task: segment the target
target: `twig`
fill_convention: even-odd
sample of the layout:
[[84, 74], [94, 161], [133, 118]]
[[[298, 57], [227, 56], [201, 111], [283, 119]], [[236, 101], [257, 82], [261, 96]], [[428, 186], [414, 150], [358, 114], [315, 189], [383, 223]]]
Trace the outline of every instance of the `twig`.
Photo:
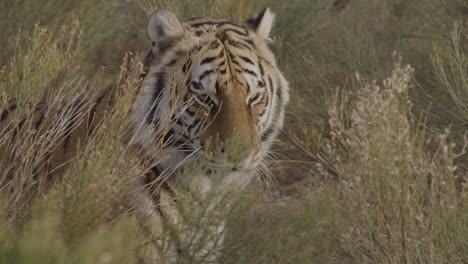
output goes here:
[[300, 150], [308, 157], [313, 161], [317, 162], [329, 173], [335, 177], [338, 177], [338, 174], [332, 165], [328, 164], [328, 162], [319, 154], [321, 153], [313, 153], [307, 149], [288, 133], [285, 131], [281, 132]]

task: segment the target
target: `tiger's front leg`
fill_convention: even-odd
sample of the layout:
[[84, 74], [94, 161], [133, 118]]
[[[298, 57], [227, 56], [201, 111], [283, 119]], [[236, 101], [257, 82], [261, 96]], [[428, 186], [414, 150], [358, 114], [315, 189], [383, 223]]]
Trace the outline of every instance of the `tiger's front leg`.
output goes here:
[[[220, 258], [223, 246], [225, 229], [225, 216], [229, 207], [228, 201], [224, 201], [223, 196], [213, 190], [205, 190], [201, 197], [199, 192], [195, 194], [186, 190], [181, 191], [182, 186], [176, 187], [168, 181], [158, 185], [156, 180], [152, 186], [147, 184], [140, 185], [138, 194], [133, 198], [140, 206], [139, 212], [144, 234], [144, 240], [140, 254], [145, 263], [182, 263], [203, 262], [216, 263]], [[200, 187], [199, 182], [195, 178], [201, 179], [206, 184], [204, 177], [194, 177], [191, 182], [192, 190], [196, 187]]]

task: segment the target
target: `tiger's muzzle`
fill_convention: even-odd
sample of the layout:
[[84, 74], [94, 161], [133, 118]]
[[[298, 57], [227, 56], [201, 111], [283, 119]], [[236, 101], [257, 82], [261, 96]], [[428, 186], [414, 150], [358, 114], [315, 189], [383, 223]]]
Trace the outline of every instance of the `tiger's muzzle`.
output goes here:
[[214, 163], [225, 164], [235, 170], [250, 170], [255, 168], [261, 157], [261, 146], [260, 135], [249, 107], [245, 103], [245, 97], [232, 95], [228, 98], [223, 98], [220, 108], [210, 114], [210, 121], [200, 136], [200, 141], [205, 157], [209, 157]]

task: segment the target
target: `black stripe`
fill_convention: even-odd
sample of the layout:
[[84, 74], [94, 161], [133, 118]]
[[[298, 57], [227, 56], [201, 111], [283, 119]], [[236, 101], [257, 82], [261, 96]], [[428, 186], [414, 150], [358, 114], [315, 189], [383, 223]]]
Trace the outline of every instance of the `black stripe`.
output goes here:
[[195, 116], [196, 112], [190, 110], [190, 108], [187, 108], [185, 112], [189, 115], [191, 116], [189, 117], [191, 117]]
[[200, 127], [201, 126], [197, 126], [201, 123], [201, 120], [199, 119], [195, 119], [192, 124], [190, 124], [187, 128], [187, 129], [190, 135], [191, 134], [196, 134], [191, 132], [193, 131], [191, 130], [196, 130], [193, 132], [197, 132], [197, 131]]
[[185, 83], [185, 88], [189, 88], [191, 86], [191, 82], [193, 82], [189, 79], [187, 79]]
[[231, 62], [236, 65], [239, 66], [241, 66], [239, 62], [233, 57], [235, 56], [231, 56]]
[[200, 82], [201, 81], [205, 78], [210, 75], [215, 71], [212, 70], [208, 70], [204, 72], [199, 78]]
[[[272, 76], [268, 76], [269, 88], [269, 100], [271, 105], [270, 108], [273, 106], [274, 95], [273, 91], [274, 93], [274, 88], [273, 83], [271, 77]], [[271, 113], [272, 112], [269, 112], [269, 116]], [[268, 91], [268, 87], [266, 87], [267, 89]]]
[[273, 89], [273, 84], [272, 80], [270, 76], [268, 76], [269, 84], [270, 84], [270, 88]]
[[193, 61], [189, 60], [185, 63], [184, 64], [182, 68], [183, 73], [186, 73], [189, 68], [191, 67], [192, 62]]
[[20, 130], [21, 128], [24, 124], [26, 120], [26, 118], [23, 118], [15, 128], [12, 134], [12, 138], [15, 138], [17, 134]]
[[2, 112], [0, 119], [0, 121], [1, 121], [5, 120], [10, 112], [15, 110], [17, 108], [17, 104], [13, 104], [9, 106]]
[[229, 29], [231, 28], [224, 30], [224, 34], [225, 34], [230, 31], [231, 31], [239, 35], [244, 36], [248, 36], [248, 33], [246, 32], [242, 32], [238, 30], [234, 29]]
[[[191, 84], [192, 84], [191, 87], [192, 88], [193, 86], [194, 90], [199, 91], [203, 90], [203, 88], [200, 83], [196, 82], [197, 81], [192, 81]], [[191, 88], [190, 90], [192, 90]]]
[[[273, 114], [272, 120], [276, 120], [280, 113], [282, 109], [282, 105], [281, 90], [284, 88], [282, 88], [280, 80], [278, 80], [278, 87], [276, 87], [275, 91], [277, 103], [277, 107], [276, 109], [272, 109], [272, 111], [276, 111]], [[273, 123], [272, 123], [262, 136], [262, 140], [266, 140], [274, 131], [274, 127]], [[271, 79], [271, 77], [269, 77], [269, 81], [270, 85], [272, 88], [273, 90], [273, 83]], [[273, 98], [272, 96], [271, 104], [273, 104]]]
[[42, 123], [45, 117], [45, 115], [41, 113], [41, 114], [40, 118], [36, 121], [34, 125], [34, 129], [37, 130]]
[[188, 129], [191, 130], [193, 128], [198, 127], [199, 123], [200, 125], [201, 120], [197, 118], [195, 119], [188, 125]]
[[244, 72], [256, 77], [258, 77], [256, 73], [248, 69], [244, 69]]
[[157, 105], [155, 105], [156, 99], [157, 101], [160, 97], [162, 93], [165, 86], [165, 75], [164, 73], [160, 73], [158, 77], [158, 79], [156, 83], [155, 91], [152, 98], [151, 104], [151, 108], [147, 116], [146, 122], [149, 124], [153, 123], [155, 114], [156, 113]]
[[248, 63], [252, 65], [255, 65], [253, 61], [252, 60], [248, 58], [243, 56], [239, 56], [241, 59]]
[[250, 39], [239, 38], [241, 39], [241, 40], [246, 42], [254, 47], [255, 47], [254, 42]]
[[218, 48], [220, 44], [219, 41], [216, 40], [214, 41], [209, 45], [209, 49], [216, 49]]
[[219, 57], [217, 56], [213, 56], [215, 57], [208, 57], [202, 60], [200, 64], [201, 65], [210, 63], [217, 58]]
[[193, 24], [190, 26], [196, 28], [201, 26], [208, 25], [217, 25], [219, 26], [226, 25], [226, 24], [241, 28], [243, 28], [242, 27], [232, 22], [226, 21], [222, 21], [224, 22], [204, 22]]
[[264, 69], [262, 65], [261, 60], [259, 60], [259, 63], [258, 63], [261, 75], [262, 76], [264, 76]]
[[250, 94], [250, 90], [251, 90], [249, 82], [246, 82], [247, 88], [247, 94], [249, 95]]
[[263, 141], [266, 141], [268, 138], [273, 132], [273, 126], [270, 126], [263, 134], [261, 137], [262, 142]]
[[189, 93], [186, 93], [184, 96], [184, 102], [188, 102], [189, 100]]
[[184, 124], [181, 120], [181, 118], [177, 118], [176, 120], [176, 124], [180, 125], [180, 126], [184, 127]]
[[166, 67], [170, 67], [174, 65], [176, 65], [174, 64], [178, 61], [175, 59], [171, 60], [166, 66]]
[[265, 113], [268, 107], [270, 107], [271, 102], [269, 102], [270, 98], [270, 95], [266, 92], [265, 91], [264, 98], [261, 99], [266, 101], [265, 102], [262, 112], [258, 115], [262, 118]]
[[176, 141], [171, 145], [177, 147], [177, 151], [178, 150], [193, 151], [193, 147], [192, 149], [188, 144], [187, 146], [187, 141], [178, 140]]
[[217, 80], [215, 84], [215, 89], [217, 94], [221, 93], [220, 92], [220, 87], [219, 80]]
[[252, 51], [252, 47], [251, 47], [246, 44], [239, 41], [229, 40], [228, 39], [228, 44], [232, 46], [240, 49], [244, 48], [250, 50], [248, 51]]
[[259, 116], [263, 116], [266, 111], [268, 105], [265, 105], [265, 106], [262, 111], [259, 115]]
[[161, 187], [165, 189], [168, 193], [173, 196], [173, 201], [177, 201], [176, 194], [172, 189], [167, 182], [168, 181], [163, 181], [161, 185]]
[[[273, 131], [273, 127], [271, 124], [266, 131], [262, 134], [261, 139], [263, 141], [265, 141], [270, 135]], [[270, 89], [273, 90], [273, 84], [272, 80], [270, 76], [268, 76], [269, 86], [270, 84]], [[273, 94], [271, 91], [270, 95], [271, 93], [270, 107], [274, 106], [273, 105]], [[271, 111], [271, 108], [268, 114], [267, 121], [267, 123], [270, 117], [272, 109]], [[270, 123], [273, 124], [273, 122]]]
[[174, 134], [175, 134], [173, 129], [171, 129], [164, 135], [163, 142], [165, 143], [170, 142], [172, 139]]
[[248, 103], [249, 107], [253, 102], [254, 101], [258, 99], [259, 96], [260, 98], [260, 94], [259, 93], [257, 94], [252, 98], [249, 99]]
[[281, 92], [283, 88], [281, 85], [281, 84], [280, 80], [277, 80], [278, 86], [276, 90], [276, 94], [278, 103], [277, 102], [278, 108], [281, 108], [282, 104], [282, 99], [281, 95], [282, 96]]
[[26, 118], [23, 118], [19, 123], [17, 127], [20, 129], [24, 124], [26, 120]]

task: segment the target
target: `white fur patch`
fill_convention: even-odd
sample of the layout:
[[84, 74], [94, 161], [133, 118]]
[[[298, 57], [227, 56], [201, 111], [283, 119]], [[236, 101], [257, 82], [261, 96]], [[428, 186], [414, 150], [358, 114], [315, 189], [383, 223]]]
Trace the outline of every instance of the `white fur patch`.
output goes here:
[[261, 38], [265, 40], [271, 40], [269, 37], [275, 18], [275, 14], [271, 12], [269, 8], [268, 7], [265, 11], [263, 16], [256, 30], [257, 35]]

